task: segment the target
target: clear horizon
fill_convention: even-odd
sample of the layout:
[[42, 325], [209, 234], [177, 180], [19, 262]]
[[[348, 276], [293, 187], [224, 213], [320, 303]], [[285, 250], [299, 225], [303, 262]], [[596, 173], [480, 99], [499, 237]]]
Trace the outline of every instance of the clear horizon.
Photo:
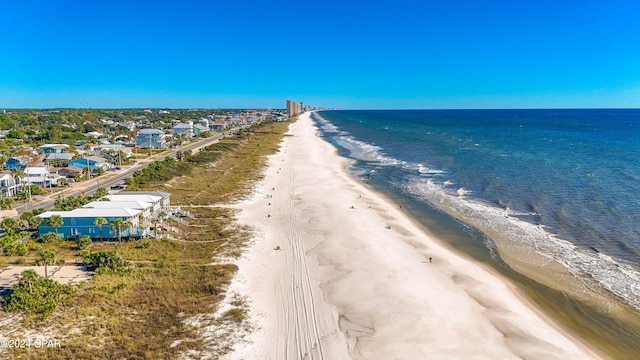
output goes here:
[[215, 3], [200, 1], [178, 4], [164, 1], [110, 2], [101, 5], [73, 0], [61, 1], [29, 0], [5, 4], [0, 39], [6, 54], [0, 60], [0, 109], [85, 108], [103, 109], [126, 108], [283, 108], [287, 98], [313, 106], [348, 109], [475, 109], [640, 108], [640, 26], [635, 18], [640, 11], [640, 3], [626, 0], [600, 1], [539, 1], [534, 4], [463, 0], [449, 2], [402, 0], [398, 1], [338, 2], [333, 0], [310, 4], [290, 1]]

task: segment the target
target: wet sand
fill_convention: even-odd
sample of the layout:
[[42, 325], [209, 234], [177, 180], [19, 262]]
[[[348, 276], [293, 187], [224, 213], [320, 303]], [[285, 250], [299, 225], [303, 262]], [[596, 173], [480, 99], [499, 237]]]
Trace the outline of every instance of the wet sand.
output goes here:
[[345, 170], [346, 160], [338, 156], [332, 146], [317, 136], [317, 130], [306, 113], [292, 125], [279, 153], [271, 157], [265, 177], [251, 200], [238, 205], [242, 209], [240, 221], [255, 228], [255, 241], [239, 263], [239, 271], [228, 291], [246, 297], [250, 307], [249, 316], [255, 330], [248, 342], [238, 343], [227, 359], [380, 359], [453, 358], [476, 359], [590, 359], [599, 357], [556, 325], [515, 291], [502, 277], [444, 247], [385, 198], [352, 179]]

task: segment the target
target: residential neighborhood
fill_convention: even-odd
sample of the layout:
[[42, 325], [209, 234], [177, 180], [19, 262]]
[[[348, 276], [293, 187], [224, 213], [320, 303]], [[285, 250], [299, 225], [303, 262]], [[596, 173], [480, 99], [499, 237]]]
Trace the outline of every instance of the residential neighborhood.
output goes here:
[[[123, 167], [131, 166], [145, 159], [155, 151], [161, 151], [178, 147], [186, 143], [237, 127], [247, 126], [258, 121], [282, 119], [283, 111], [195, 110], [93, 110], [87, 111], [77, 110], [14, 110], [0, 114], [0, 129], [4, 138], [0, 148], [0, 198], [30, 197], [29, 191], [38, 193], [37, 187], [53, 192], [70, 184], [89, 180]], [[30, 119], [29, 125], [20, 123], [23, 118]]]

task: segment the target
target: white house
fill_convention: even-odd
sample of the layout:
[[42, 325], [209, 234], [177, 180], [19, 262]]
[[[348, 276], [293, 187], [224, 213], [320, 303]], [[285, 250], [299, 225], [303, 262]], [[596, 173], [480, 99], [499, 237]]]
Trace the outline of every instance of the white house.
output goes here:
[[0, 198], [10, 197], [15, 196], [18, 192], [20, 187], [11, 173], [0, 173]]
[[48, 186], [51, 180], [49, 169], [45, 167], [28, 167], [24, 169], [25, 177], [23, 180], [26, 183], [38, 185], [44, 187]]

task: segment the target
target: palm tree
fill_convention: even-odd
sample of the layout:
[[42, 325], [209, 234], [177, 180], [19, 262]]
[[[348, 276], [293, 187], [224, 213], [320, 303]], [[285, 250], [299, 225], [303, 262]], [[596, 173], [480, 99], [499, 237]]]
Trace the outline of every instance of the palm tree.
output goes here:
[[7, 210], [12, 210], [14, 201], [12, 198], [8, 197], [1, 199], [0, 200], [0, 208]]
[[127, 234], [129, 237], [130, 239], [131, 233], [131, 228], [133, 225], [133, 223], [131, 221], [127, 220], [128, 221], [123, 221], [123, 229], [127, 229]]
[[50, 249], [44, 249], [46, 250], [41, 250], [38, 254], [38, 256], [35, 261], [36, 265], [41, 266], [39, 265], [44, 265], [45, 267], [45, 278], [48, 278], [48, 271], [47, 266], [50, 265], [54, 265], [61, 262], [60, 259], [56, 258], [56, 255], [54, 251]]
[[53, 215], [48, 219], [47, 224], [47, 226], [54, 227], [56, 231], [56, 235], [59, 236], [58, 232], [58, 228], [64, 224], [64, 220], [61, 216], [57, 215]]
[[110, 224], [111, 229], [116, 230], [118, 235], [118, 241], [121, 242], [121, 230], [124, 226], [124, 221], [121, 219], [117, 219], [113, 221]]
[[103, 225], [106, 225], [108, 222], [106, 218], [102, 217], [96, 217], [93, 224], [100, 228], [100, 236], [101, 242], [103, 239]]
[[0, 228], [9, 232], [14, 230], [18, 227], [19, 223], [16, 219], [10, 218], [5, 218], [0, 224]]
[[39, 276], [34, 270], [30, 269], [22, 272], [21, 275], [20, 282], [28, 285], [30, 294], [33, 293], [33, 284], [38, 280]]
[[29, 225], [29, 220], [34, 216], [32, 212], [33, 211], [24, 211], [20, 216], [20, 221], [21, 219], [23, 223], [22, 224], [23, 226], [28, 227]]
[[37, 216], [32, 216], [32, 217], [28, 219], [29, 228], [31, 229], [35, 229], [42, 223], [43, 219]]

